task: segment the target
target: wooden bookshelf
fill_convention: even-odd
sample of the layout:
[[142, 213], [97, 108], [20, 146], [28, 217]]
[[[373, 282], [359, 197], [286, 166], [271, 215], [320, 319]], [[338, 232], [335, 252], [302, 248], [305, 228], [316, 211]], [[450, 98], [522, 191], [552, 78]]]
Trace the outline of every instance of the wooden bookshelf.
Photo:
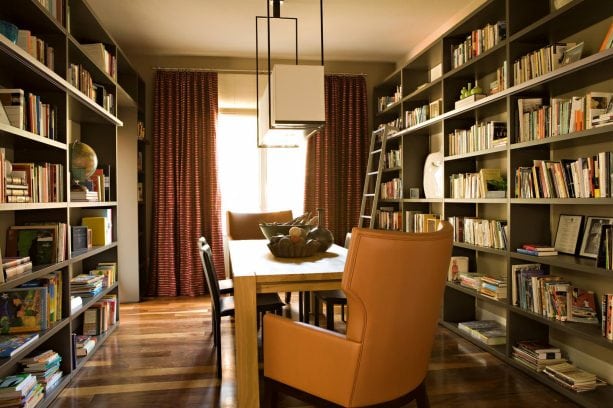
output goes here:
[[[143, 102], [143, 109], [139, 114], [144, 122], [144, 98], [139, 96], [139, 92], [144, 92], [144, 83], [129, 63], [114, 40], [105, 30], [85, 0], [63, 0], [63, 13], [56, 18], [36, 0], [26, 0], [17, 2], [7, 2], [0, 10], [0, 19], [14, 23], [21, 29], [28, 30], [54, 48], [55, 65], [50, 69], [4, 36], [0, 36], [0, 88], [16, 88], [39, 95], [58, 110], [55, 141], [7, 124], [0, 124], [0, 147], [4, 148], [10, 161], [59, 163], [64, 166], [63, 202], [0, 203], [0, 251], [4, 253], [7, 227], [31, 222], [62, 222], [68, 225], [66, 249], [66, 260], [50, 265], [35, 266], [32, 272], [20, 275], [0, 285], [1, 292], [61, 270], [61, 318], [46, 330], [39, 332], [39, 338], [12, 358], [0, 359], [0, 377], [20, 372], [19, 360], [37, 349], [53, 349], [62, 356], [61, 369], [64, 375], [58, 386], [46, 396], [38, 406], [49, 406], [62, 389], [67, 385], [87, 359], [80, 359], [76, 366], [72, 364], [73, 358], [72, 333], [81, 334], [84, 312], [105, 295], [119, 295], [119, 283], [115, 282], [91, 298], [84, 298], [83, 306], [72, 313], [70, 306], [70, 280], [72, 276], [94, 269], [99, 262], [117, 262], [118, 282], [122, 269], [118, 255], [120, 248], [132, 249], [137, 242], [118, 241], [117, 213], [121, 211], [118, 201], [117, 175], [119, 127], [132, 118], [119, 116], [119, 108], [137, 106], [137, 102]], [[78, 139], [96, 150], [99, 164], [110, 167], [110, 195], [105, 202], [84, 202], [70, 201], [70, 144]], [[83, 212], [91, 208], [111, 209], [113, 214], [113, 242], [71, 255], [70, 225], [80, 225]], [[81, 64], [91, 73], [94, 82], [103, 84], [108, 92], [115, 96], [115, 106], [106, 110], [70, 83], [68, 67], [71, 62]], [[81, 45], [91, 43], [103, 43], [108, 51], [115, 56], [121, 54], [117, 78], [110, 75], [87, 56]], [[116, 324], [98, 338], [96, 350], [100, 347], [116, 327]], [[119, 302], [114, 313], [119, 323]]]
[[[511, 267], [516, 264], [539, 263], [552, 275], [564, 277], [583, 289], [594, 290], [598, 303], [604, 293], [613, 293], [612, 271], [597, 267], [594, 259], [564, 254], [548, 257], [538, 257], [516, 253], [515, 249], [528, 242], [554, 243], [560, 213], [613, 217], [613, 198], [562, 198], [528, 199], [515, 197], [515, 170], [521, 166], [532, 166], [532, 160], [574, 159], [612, 150], [612, 124], [531, 141], [514, 143], [518, 131], [517, 99], [540, 97], [546, 105], [550, 98], [569, 98], [574, 95], [582, 96], [591, 91], [613, 92], [613, 49], [599, 51], [600, 44], [613, 20], [613, 4], [590, 0], [574, 0], [557, 10], [549, 0], [532, 1], [529, 9], [520, 7], [510, 0], [488, 0], [374, 88], [374, 100], [401, 85], [403, 92], [399, 107], [395, 104], [380, 113], [374, 108], [374, 129], [396, 119], [404, 120], [405, 112], [442, 98], [443, 110], [440, 115], [408, 128], [404, 126], [394, 135], [403, 147], [402, 180], [404, 197], [396, 203], [380, 200], [378, 206], [391, 206], [403, 213], [414, 211], [437, 213], [446, 218], [455, 216], [505, 220], [509, 226], [507, 248], [503, 250], [483, 247], [458, 242], [454, 244], [453, 255], [469, 257], [472, 271], [507, 279], [507, 299], [495, 300], [451, 282], [446, 285], [441, 320], [441, 324], [583, 406], [598, 407], [607, 405], [613, 394], [613, 386], [598, 387], [594, 392], [575, 393], [558, 385], [543, 374], [531, 371], [512, 360], [512, 347], [517, 341], [531, 339], [546, 341], [560, 347], [573, 364], [604, 377], [610, 376], [613, 356], [613, 342], [600, 335], [600, 326], [581, 323], [559, 322], [513, 305], [511, 299]], [[582, 58], [543, 75], [517, 84], [513, 83], [513, 63], [522, 56], [554, 42], [583, 42], [584, 46]], [[508, 184], [505, 198], [450, 199], [449, 176], [456, 173], [475, 172], [482, 168], [500, 168]], [[468, 129], [477, 122], [500, 121], [507, 125], [507, 145], [459, 154], [449, 155], [448, 135], [456, 129]], [[452, 68], [451, 47], [463, 41], [470, 32], [503, 20], [506, 25], [506, 38], [458, 67]], [[458, 322], [492, 318], [506, 324], [507, 345], [491, 347], [471, 338], [457, 328]], [[427, 153], [443, 151], [445, 198], [425, 198], [423, 191], [423, 168]], [[466, 106], [455, 109], [461, 88], [470, 82], [486, 90], [496, 77], [496, 71], [506, 61], [506, 88]], [[420, 198], [409, 198], [409, 188], [420, 187]], [[441, 77], [430, 78], [431, 69], [441, 64]]]

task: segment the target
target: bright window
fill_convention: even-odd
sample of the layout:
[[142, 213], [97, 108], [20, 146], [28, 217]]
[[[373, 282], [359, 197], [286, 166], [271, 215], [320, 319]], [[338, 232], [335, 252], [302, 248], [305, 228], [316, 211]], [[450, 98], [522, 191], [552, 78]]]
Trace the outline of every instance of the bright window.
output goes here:
[[224, 214], [226, 210], [250, 212], [291, 209], [296, 216], [303, 212], [303, 203], [306, 148], [304, 143], [299, 148], [277, 148], [263, 149], [257, 148], [255, 111], [251, 112], [246, 110], [240, 113], [227, 113], [222, 109], [218, 117], [217, 142], [218, 171], [222, 200], [222, 210]]

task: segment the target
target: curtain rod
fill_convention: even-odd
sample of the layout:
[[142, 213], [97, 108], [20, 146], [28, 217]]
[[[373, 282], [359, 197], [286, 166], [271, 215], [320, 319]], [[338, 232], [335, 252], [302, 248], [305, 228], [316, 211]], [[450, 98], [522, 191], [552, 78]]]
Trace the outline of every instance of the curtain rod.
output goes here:
[[[230, 73], [239, 74], [255, 74], [256, 70], [251, 70], [243, 69], [245, 70], [235, 69], [225, 69], [203, 68], [177, 67], [153, 67], [152, 70], [158, 70], [177, 71], [186, 70], [191, 71], [214, 72], [225, 73], [232, 74]], [[326, 75], [350, 76], [354, 75], [363, 76], [369, 76], [365, 73], [344, 73], [330, 72]], [[262, 74], [267, 74], [267, 71], [258, 71]]]

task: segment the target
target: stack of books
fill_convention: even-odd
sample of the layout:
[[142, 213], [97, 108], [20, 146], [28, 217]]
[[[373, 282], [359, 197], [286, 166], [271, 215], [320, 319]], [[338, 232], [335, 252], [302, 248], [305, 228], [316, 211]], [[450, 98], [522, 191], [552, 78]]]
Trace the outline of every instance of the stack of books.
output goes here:
[[80, 274], [70, 280], [70, 286], [71, 294], [75, 296], [93, 296], [98, 293], [103, 289], [103, 276], [99, 275]]
[[63, 374], [59, 368], [62, 360], [61, 356], [56, 352], [52, 350], [47, 350], [43, 352], [37, 351], [19, 362], [23, 365], [24, 372], [35, 376], [39, 384], [41, 384], [44, 388], [44, 392], [47, 393], [57, 386]]
[[567, 362], [566, 362], [545, 367], [543, 372], [553, 379], [557, 384], [570, 389], [576, 392], [582, 392], [592, 390], [596, 388], [596, 386], [605, 384], [603, 380], [598, 379], [595, 374], [583, 370]]
[[84, 357], [90, 354], [95, 347], [97, 338], [93, 336], [85, 335], [76, 335], [76, 355], [79, 357]]
[[94, 202], [99, 201], [99, 198], [98, 193], [99, 192], [86, 190], [87, 191], [71, 191], [70, 195], [71, 197], [71, 201], [79, 201]]
[[496, 321], [490, 320], [479, 320], [477, 321], [472, 321], [462, 322], [457, 325], [459, 329], [469, 334], [474, 338], [488, 345], [501, 345], [506, 344], [506, 329]]
[[482, 276], [480, 280], [481, 281], [480, 290], [481, 294], [490, 298], [498, 300], [505, 299], [507, 298], [507, 284], [505, 280], [498, 279], [488, 276]]
[[480, 290], [481, 284], [481, 280], [484, 275], [473, 272], [467, 272], [465, 273], [459, 273], [459, 279], [460, 285], [466, 287], [477, 290]]
[[553, 256], [558, 255], [557, 250], [553, 247], [549, 245], [539, 244], [523, 244], [522, 247], [517, 249], [517, 252], [520, 253], [535, 256]]
[[0, 405], [4, 407], [34, 407], [43, 397], [43, 389], [42, 385], [37, 383], [36, 377], [28, 373], [22, 373], [8, 376], [0, 379]]
[[6, 257], [2, 259], [2, 269], [4, 272], [4, 277], [7, 281], [15, 278], [23, 274], [32, 272], [32, 263], [29, 256], [24, 257]]
[[515, 347], [514, 345], [512, 355], [515, 360], [533, 370], [540, 372], [544, 370], [546, 366], [563, 363], [567, 361], [561, 354], [561, 350], [546, 343], [535, 341], [519, 341]]
[[5, 198], [4, 202], [10, 203], [31, 202], [31, 196], [30, 196], [28, 183], [26, 179], [26, 175], [25, 171], [12, 171], [10, 175], [5, 175]]

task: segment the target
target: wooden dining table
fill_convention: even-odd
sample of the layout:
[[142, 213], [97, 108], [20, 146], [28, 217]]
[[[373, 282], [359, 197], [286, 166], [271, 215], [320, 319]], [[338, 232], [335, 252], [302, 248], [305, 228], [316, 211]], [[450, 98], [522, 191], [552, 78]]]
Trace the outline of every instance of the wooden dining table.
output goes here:
[[230, 240], [229, 245], [229, 254], [234, 283], [235, 315], [236, 381], [238, 408], [259, 407], [259, 376], [256, 315], [256, 293], [266, 293], [339, 289], [346, 260], [347, 250], [341, 246], [333, 245], [325, 252], [306, 258], [278, 258], [272, 255], [267, 246], [268, 240]]

